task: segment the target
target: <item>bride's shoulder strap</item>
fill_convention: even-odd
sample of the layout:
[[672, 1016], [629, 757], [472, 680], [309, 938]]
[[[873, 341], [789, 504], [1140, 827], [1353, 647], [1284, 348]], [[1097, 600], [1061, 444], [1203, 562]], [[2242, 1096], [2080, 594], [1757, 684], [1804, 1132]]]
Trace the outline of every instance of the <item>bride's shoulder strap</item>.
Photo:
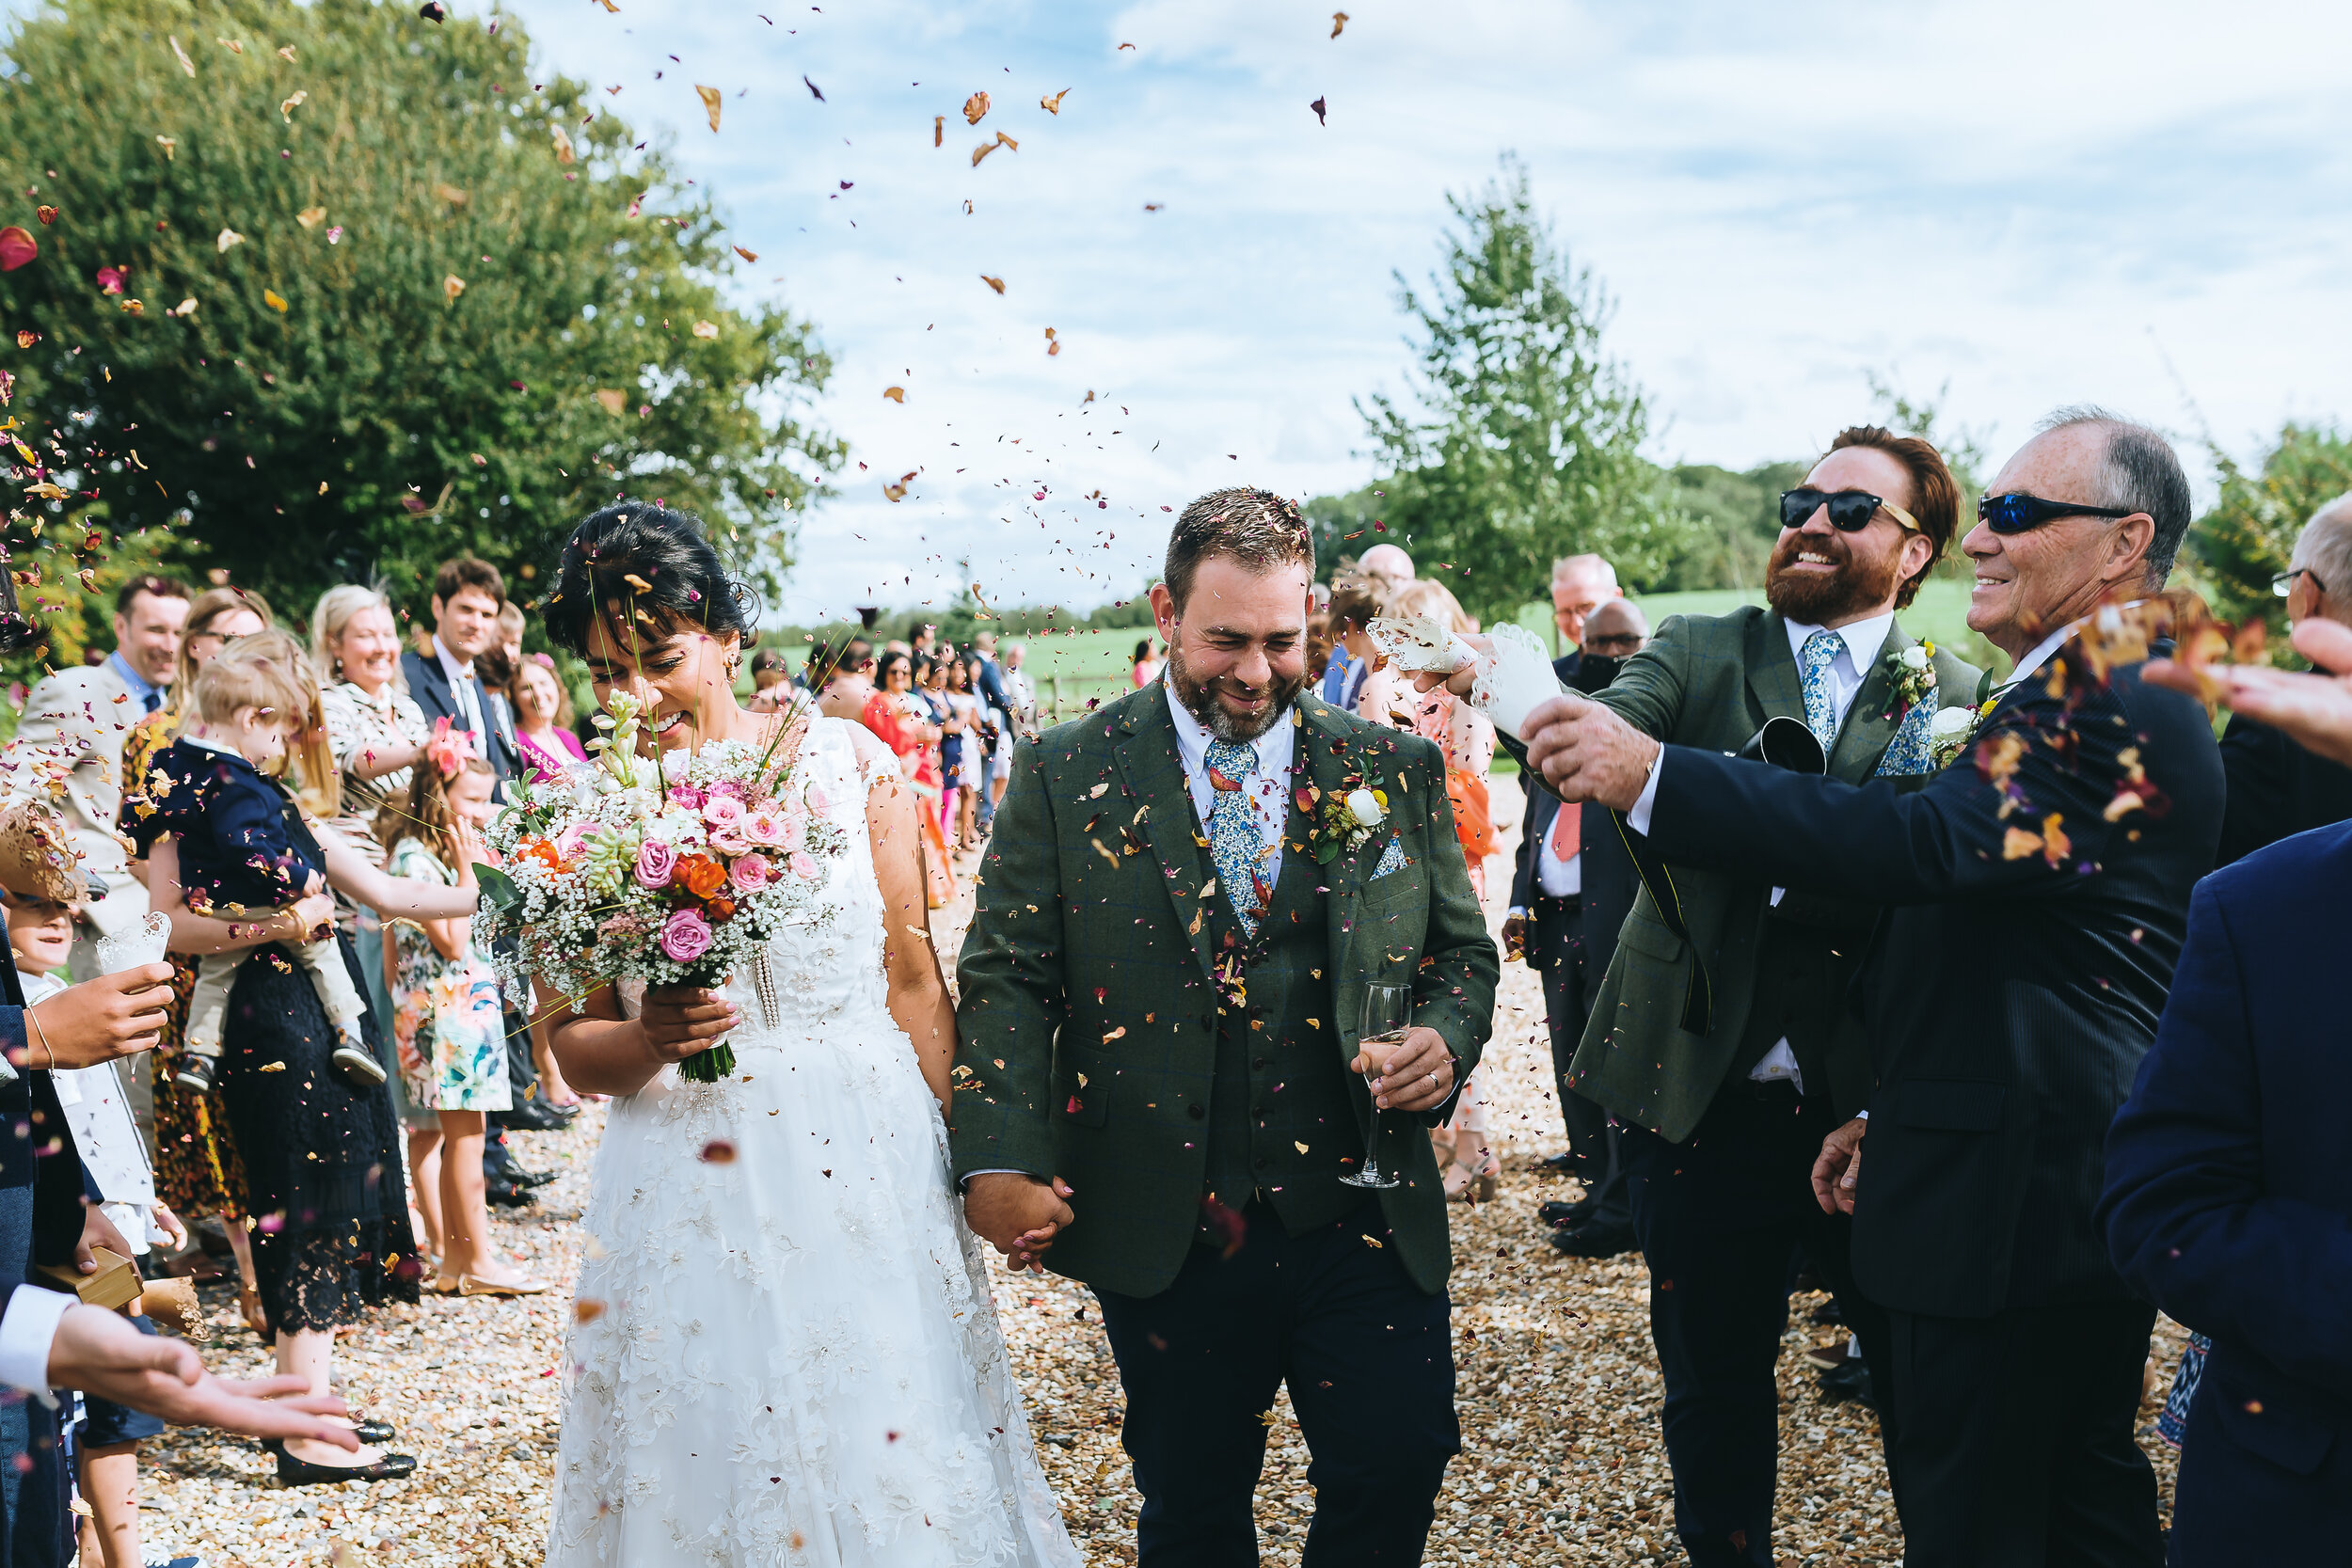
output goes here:
[[843, 747], [861, 782], [870, 790], [881, 780], [900, 778], [900, 767], [896, 753], [868, 729], [853, 721], [819, 715], [813, 721], [816, 733], [829, 747]]

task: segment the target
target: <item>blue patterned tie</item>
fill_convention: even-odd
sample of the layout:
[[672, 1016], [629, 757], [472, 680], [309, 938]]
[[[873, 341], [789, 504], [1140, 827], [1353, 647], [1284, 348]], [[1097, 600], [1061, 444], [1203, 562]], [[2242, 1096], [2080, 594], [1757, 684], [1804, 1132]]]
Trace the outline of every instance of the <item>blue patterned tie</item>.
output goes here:
[[1824, 629], [1812, 633], [1803, 644], [1799, 659], [1801, 685], [1807, 724], [1827, 752], [1834, 749], [1838, 727], [1838, 716], [1830, 683], [1829, 671], [1845, 643], [1836, 632]]
[[1263, 842], [1261, 828], [1249, 797], [1248, 782], [1258, 769], [1254, 746], [1215, 739], [1207, 748], [1205, 761], [1212, 773], [1215, 801], [1207, 827], [1211, 851], [1221, 887], [1248, 936], [1253, 937], [1258, 925], [1254, 871], [1263, 859]]

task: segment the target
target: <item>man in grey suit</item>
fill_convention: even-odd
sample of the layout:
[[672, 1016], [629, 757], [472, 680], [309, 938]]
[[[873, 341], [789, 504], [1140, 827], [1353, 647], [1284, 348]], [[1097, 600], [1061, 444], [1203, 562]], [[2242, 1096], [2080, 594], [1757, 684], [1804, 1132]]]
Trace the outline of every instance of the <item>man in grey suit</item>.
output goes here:
[[129, 579], [119, 590], [113, 623], [117, 649], [98, 665], [55, 671], [34, 685], [16, 731], [15, 748], [36, 748], [68, 765], [65, 810], [91, 892], [103, 894], [85, 905], [71, 966], [76, 977], [89, 977], [94, 938], [124, 929], [146, 913], [149, 904], [116, 835], [123, 741], [133, 724], [167, 704], [189, 605], [188, 588], [174, 579], [145, 574]]

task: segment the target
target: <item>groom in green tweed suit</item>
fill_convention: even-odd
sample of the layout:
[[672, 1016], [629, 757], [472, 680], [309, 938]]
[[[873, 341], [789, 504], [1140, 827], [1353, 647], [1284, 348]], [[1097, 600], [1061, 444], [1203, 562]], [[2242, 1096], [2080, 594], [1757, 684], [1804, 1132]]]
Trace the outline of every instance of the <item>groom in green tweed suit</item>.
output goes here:
[[[1444, 1115], [1488, 1037], [1499, 965], [1455, 837], [1440, 753], [1429, 742], [1359, 720], [1302, 692], [1312, 542], [1295, 506], [1260, 490], [1223, 490], [1197, 499], [1178, 517], [1152, 607], [1170, 651], [1163, 678], [1022, 747], [995, 827], [962, 955], [951, 1156], [973, 1229], [1019, 1262], [1039, 1261], [1093, 1287], [1128, 1400], [1122, 1436], [1144, 1500], [1137, 1543], [1143, 1565], [1255, 1563], [1252, 1497], [1263, 1461], [1266, 1414], [1285, 1381], [1311, 1452], [1318, 1508], [1305, 1545], [1309, 1564], [1418, 1563], [1446, 1463], [1458, 1449], [1449, 1332], [1447, 1206], [1425, 1129]], [[1383, 1077], [1368, 1087], [1357, 1046], [1367, 985], [1407, 988], [1407, 1029]], [[1396, 1183], [1379, 1191], [1353, 1183], [1370, 1154]]]
[[[1855, 1291], [1848, 1265], [1851, 1221], [1817, 1202], [1811, 1170], [1825, 1137], [1862, 1107], [1872, 1086], [1868, 1044], [1846, 1008], [1846, 990], [1869, 943], [1879, 911], [1774, 889], [1734, 873], [1651, 863], [1596, 1001], [1568, 1083], [1619, 1122], [1637, 1241], [1652, 1277], [1652, 1325], [1666, 1386], [1663, 1430], [1676, 1483], [1677, 1529], [1694, 1565], [1770, 1564], [1780, 1400], [1774, 1377], [1794, 1260], [1801, 1257], [1833, 1291], [1883, 1396], [1888, 1385], [1886, 1315]], [[1894, 619], [1958, 533], [1958, 487], [1932, 446], [1871, 426], [1842, 431], [1801, 487], [1788, 493], [1766, 581], [1769, 609], [1670, 620], [1596, 700], [1656, 739], [1737, 752], [1773, 717], [1803, 722], [1820, 743], [1831, 775], [1915, 788], [1931, 774], [1927, 726], [1937, 708], [1974, 705], [1980, 673], [1943, 650], [1924, 651]]]

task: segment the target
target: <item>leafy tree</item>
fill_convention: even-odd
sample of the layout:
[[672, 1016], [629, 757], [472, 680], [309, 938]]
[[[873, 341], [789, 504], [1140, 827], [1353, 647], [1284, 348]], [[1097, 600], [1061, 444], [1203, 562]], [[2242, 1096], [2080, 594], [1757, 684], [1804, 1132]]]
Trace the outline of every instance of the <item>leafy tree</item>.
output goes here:
[[702, 512], [767, 586], [789, 564], [794, 521], [839, 459], [840, 446], [802, 420], [831, 366], [806, 325], [780, 309], [735, 309], [721, 290], [736, 261], [711, 203], [576, 81], [535, 79], [527, 37], [512, 19], [425, 21], [413, 5], [355, 0], [53, 0], [15, 27], [0, 88], [0, 166], [39, 258], [0, 277], [0, 325], [25, 345], [10, 363], [24, 479], [58, 489], [26, 519], [56, 523], [77, 502], [99, 499], [109, 537], [169, 528], [178, 550], [297, 610], [323, 583], [379, 574], [421, 607], [433, 562], [469, 548], [529, 580], [581, 515], [625, 492]]
[[2284, 630], [2284, 606], [2270, 589], [2273, 577], [2288, 569], [2295, 539], [2311, 515], [2328, 501], [2352, 490], [2352, 440], [2338, 427], [2286, 424], [2278, 442], [2252, 471], [2216, 446], [2209, 448], [2220, 483], [2217, 502], [2192, 527], [2184, 548], [2198, 586], [2224, 620], [2265, 619], [2275, 633]]
[[1444, 579], [1473, 614], [1507, 616], [1547, 583], [1552, 559], [1586, 550], [1605, 555], [1631, 586], [1654, 582], [1687, 542], [1692, 529], [1656, 467], [1641, 455], [1650, 415], [1644, 394], [1625, 369], [1604, 356], [1601, 338], [1613, 307], [1588, 268], [1575, 266], [1533, 208], [1524, 166], [1506, 155], [1501, 176], [1474, 198], [1448, 198], [1454, 224], [1443, 237], [1444, 261], [1424, 296], [1399, 277], [1400, 303], [1418, 328], [1419, 375], [1410, 408], [1377, 394], [1359, 407], [1389, 481], [1388, 523], [1412, 549], [1421, 575]]
[[1667, 472], [1677, 505], [1697, 523], [1685, 547], [1656, 588], [1666, 591], [1730, 588], [1760, 594], [1768, 562], [1780, 531], [1778, 496], [1802, 481], [1806, 465], [1796, 462], [1764, 464], [1740, 473], [1709, 465], [1677, 465]]

